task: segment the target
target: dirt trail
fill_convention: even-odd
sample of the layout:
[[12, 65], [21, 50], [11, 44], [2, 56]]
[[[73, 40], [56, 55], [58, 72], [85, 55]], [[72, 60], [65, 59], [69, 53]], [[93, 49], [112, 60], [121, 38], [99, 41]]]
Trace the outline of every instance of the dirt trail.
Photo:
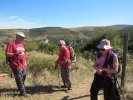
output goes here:
[[[57, 98], [57, 100], [90, 100], [90, 92], [89, 92], [92, 80], [92, 78], [88, 76], [82, 76], [84, 75], [80, 76], [83, 77], [78, 79], [80, 80], [74, 80], [73, 83], [73, 89], [67, 93], [65, 91], [63, 92], [59, 92], [56, 94], [54, 95], [60, 98]], [[100, 99], [98, 100], [104, 100], [99, 98], [102, 98], [102, 96], [97, 97]]]
[[[57, 79], [54, 78], [53, 80], [51, 77], [51, 82], [45, 85], [40, 85], [34, 86], [32, 85], [30, 80], [32, 80], [31, 78], [27, 78], [26, 83], [26, 85], [31, 93], [31, 96], [29, 97], [22, 97], [18, 96], [18, 92], [17, 92], [15, 83], [14, 79], [9, 78], [6, 78], [5, 83], [0, 86], [1, 99], [0, 100], [90, 100], [90, 95], [89, 91], [93, 77], [92, 75], [79, 74], [73, 73], [72, 76], [72, 82], [73, 82], [72, 86], [72, 90], [71, 90], [67, 92], [66, 93], [65, 89], [60, 88], [59, 86], [62, 85], [61, 78], [60, 80], [56, 77]], [[100, 95], [99, 98], [99, 100], [104, 100], [102, 99], [102, 95]], [[55, 80], [56, 80], [55, 83], [57, 83], [53, 85], [54, 81]], [[46, 83], [46, 80], [44, 80], [43, 83]], [[52, 84], [50, 83], [53, 82]]]

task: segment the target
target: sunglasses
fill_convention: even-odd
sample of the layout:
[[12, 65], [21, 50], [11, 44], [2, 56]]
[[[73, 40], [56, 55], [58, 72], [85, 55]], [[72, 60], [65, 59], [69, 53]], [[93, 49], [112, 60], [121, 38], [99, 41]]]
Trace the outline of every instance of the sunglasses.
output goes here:
[[58, 46], [61, 46], [61, 44], [58, 44]]
[[98, 49], [101, 51], [105, 51], [105, 49]]

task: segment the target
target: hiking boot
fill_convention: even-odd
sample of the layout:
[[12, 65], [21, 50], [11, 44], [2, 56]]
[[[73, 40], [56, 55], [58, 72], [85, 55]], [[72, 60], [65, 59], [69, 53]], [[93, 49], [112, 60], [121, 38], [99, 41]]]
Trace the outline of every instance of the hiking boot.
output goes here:
[[71, 92], [72, 88], [67, 88], [65, 91], [65, 93], [67, 93]]
[[68, 88], [64, 85], [62, 85], [61, 88]]
[[26, 90], [27, 95], [28, 94], [30, 94], [32, 93], [28, 90]]
[[32, 96], [31, 95], [27, 93], [22, 93], [24, 94], [20, 94], [20, 96], [28, 97]]
[[72, 90], [72, 88], [68, 88], [68, 90]]

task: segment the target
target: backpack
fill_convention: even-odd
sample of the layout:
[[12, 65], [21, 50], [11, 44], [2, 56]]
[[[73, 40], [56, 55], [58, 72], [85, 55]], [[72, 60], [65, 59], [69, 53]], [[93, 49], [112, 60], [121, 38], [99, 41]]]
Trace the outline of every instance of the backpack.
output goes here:
[[[120, 74], [121, 75], [122, 68], [121, 65], [120, 59], [120, 55], [117, 53], [112, 52], [109, 56], [108, 54], [107, 57], [103, 66], [104, 67], [106, 67], [108, 65], [112, 68], [113, 67], [113, 63], [114, 55], [117, 55], [119, 64], [118, 68], [118, 72], [116, 73], [115, 74], [115, 75]], [[102, 57], [101, 56], [100, 52], [97, 57], [98, 58]]]
[[75, 63], [76, 61], [76, 54], [73, 48], [74, 47], [68, 47], [68, 48], [70, 52], [70, 57], [71, 63]]
[[[5, 54], [6, 58], [5, 59], [6, 64], [10, 65], [8, 64], [10, 64], [10, 57], [6, 57], [8, 56]], [[14, 48], [15, 41], [12, 41], [12, 48]]]
[[[76, 62], [76, 55], [74, 49], [72, 47], [68, 47], [68, 49], [70, 53], [70, 60], [67, 61], [68, 64], [71, 64]], [[63, 52], [62, 56], [64, 56], [64, 54]], [[65, 52], [66, 49], [64, 49], [64, 52]]]
[[121, 74], [122, 68], [120, 59], [120, 55], [116, 53], [113, 52], [110, 56], [109, 59], [110, 64], [114, 62], [113, 61], [114, 55], [117, 55], [119, 64], [117, 73], [114, 75], [119, 74]]

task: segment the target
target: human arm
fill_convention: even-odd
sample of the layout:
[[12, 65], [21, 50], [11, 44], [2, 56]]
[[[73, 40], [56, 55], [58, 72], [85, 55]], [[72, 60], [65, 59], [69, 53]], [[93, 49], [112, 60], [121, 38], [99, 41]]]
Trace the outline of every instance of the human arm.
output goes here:
[[12, 41], [10, 41], [7, 46], [6, 49], [5, 55], [8, 57], [11, 57], [16, 56], [22, 53], [21, 51], [16, 51], [15, 53], [14, 48], [15, 43]]
[[98, 67], [98, 64], [95, 62], [92, 67], [95, 69]]
[[69, 61], [67, 60], [70, 60], [70, 51], [66, 48], [62, 48], [64, 49], [61, 49], [59, 54], [58, 59], [56, 62], [59, 64], [65, 64]]
[[17, 56], [18, 55], [22, 53], [21, 51], [18, 51], [13, 53], [7, 52], [6, 51], [6, 56], [9, 57]]
[[63, 59], [61, 60], [58, 59], [58, 61], [57, 59], [55, 63], [58, 64], [62, 64], [67, 63], [68, 59], [69, 58], [63, 57]]
[[119, 57], [115, 54], [113, 58], [113, 66], [112, 67], [108, 65], [108, 67], [106, 68], [101, 68], [102, 71], [105, 71], [111, 73], [117, 73], [118, 71], [119, 63], [118, 58]]

